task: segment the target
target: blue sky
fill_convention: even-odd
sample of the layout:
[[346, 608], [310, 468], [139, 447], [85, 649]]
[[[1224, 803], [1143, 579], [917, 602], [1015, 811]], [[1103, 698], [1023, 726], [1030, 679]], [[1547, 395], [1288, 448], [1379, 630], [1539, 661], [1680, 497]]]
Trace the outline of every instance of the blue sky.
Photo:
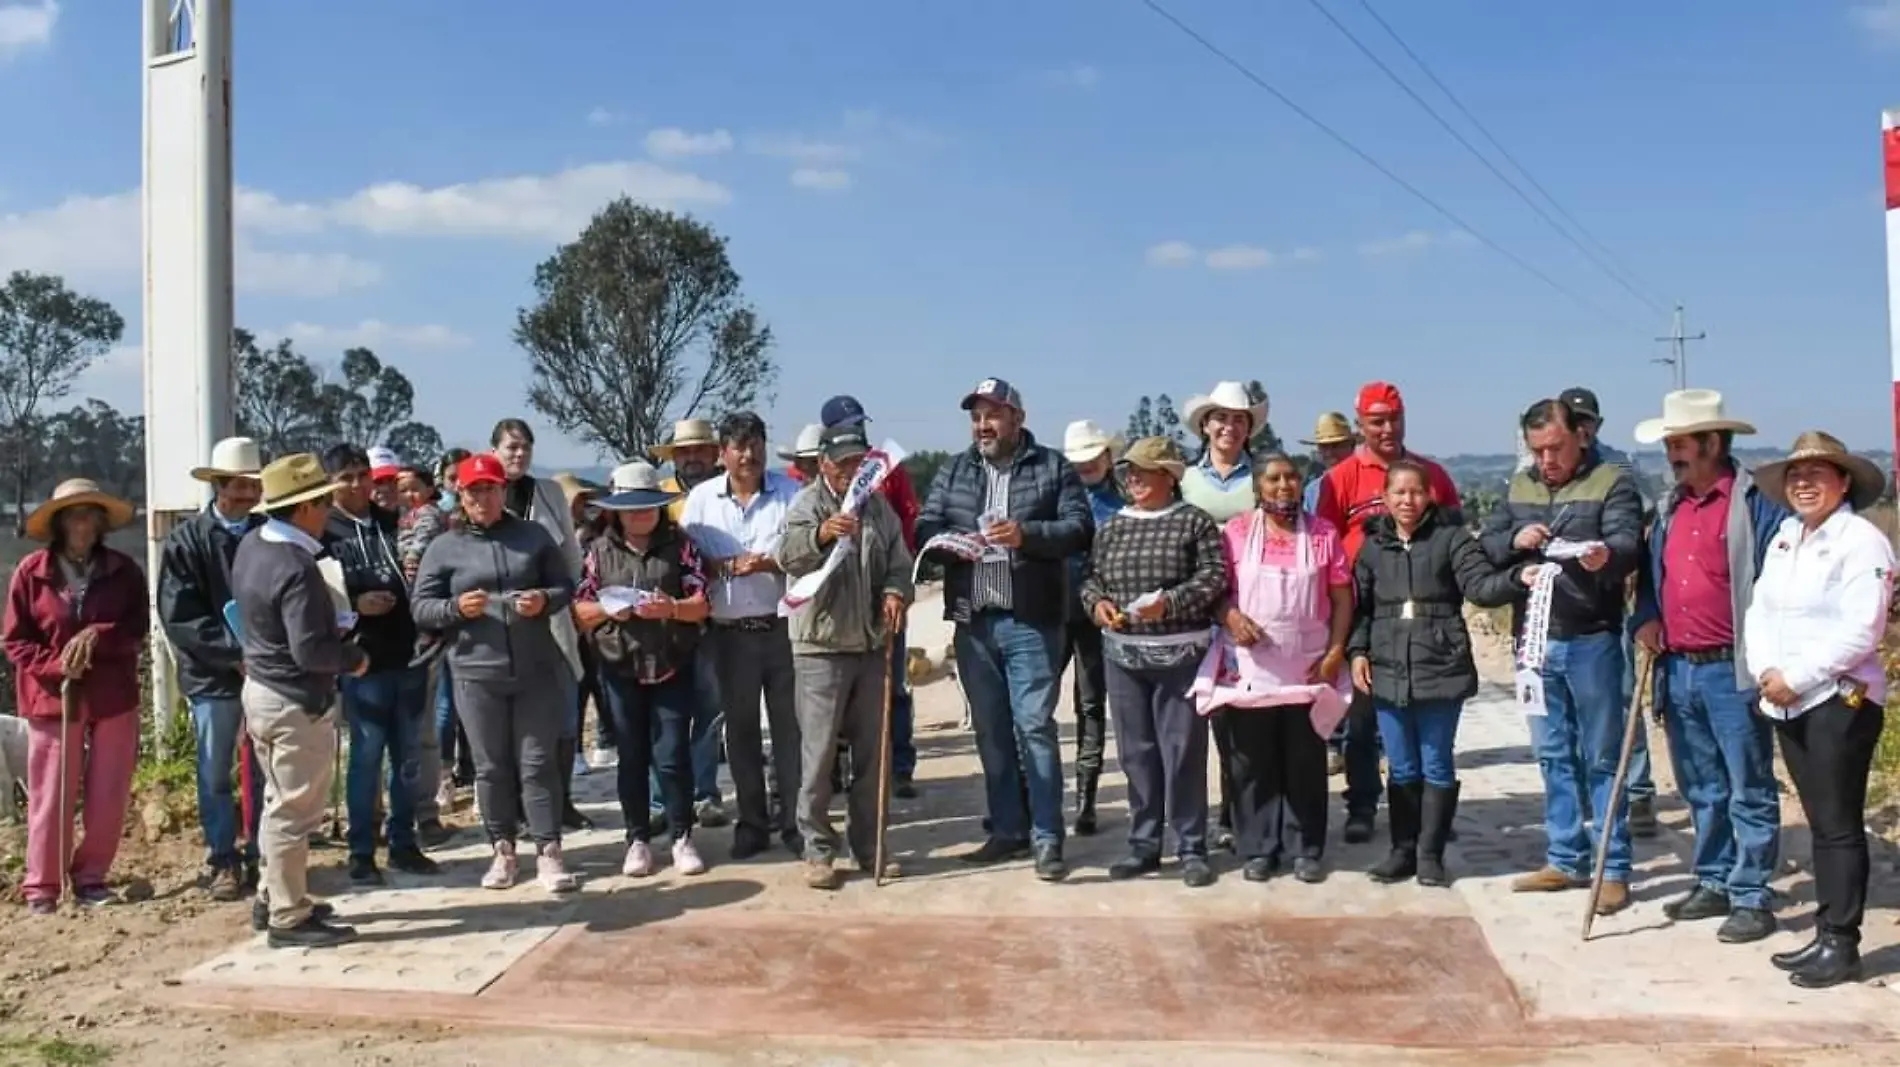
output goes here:
[[[1281, 432], [1302, 437], [1320, 410], [1347, 407], [1359, 382], [1385, 376], [1406, 389], [1414, 446], [1428, 452], [1504, 451], [1521, 407], [1572, 383], [1599, 389], [1615, 441], [1659, 406], [1669, 371], [1650, 362], [1668, 320], [1614, 284], [1458, 146], [1304, 0], [1163, 0], [1170, 10], [1493, 240], [1607, 313], [1556, 293], [1366, 166], [1133, 0], [811, 0], [797, 4], [562, 3], [526, 20], [516, 4], [446, 3], [246, 4], [236, 13], [235, 76], [239, 323], [329, 360], [364, 342], [411, 374], [423, 416], [453, 442], [474, 443], [499, 416], [524, 413], [525, 359], [508, 338], [535, 264], [619, 191], [697, 214], [727, 235], [748, 295], [776, 331], [782, 375], [767, 420], [787, 442], [832, 391], [855, 390], [885, 432], [913, 449], [967, 441], [957, 399], [981, 376], [1014, 380], [1046, 441], [1077, 417], [1120, 426], [1143, 392], [1187, 397], [1223, 378], [1261, 378]], [[1890, 441], [1890, 369], [1880, 191], [1879, 110], [1900, 103], [1900, 0], [1613, 0], [1589, 5], [1460, 0], [1370, 1], [1559, 202], [1638, 275], [1652, 300], [1689, 306], [1691, 384], [1719, 388], [1771, 445], [1818, 425], [1867, 448]], [[140, 92], [137, 5], [97, 0], [0, 0], [0, 269], [53, 270], [121, 307], [138, 341]], [[1355, 0], [1322, 1], [1455, 122], [1462, 123]], [[137, 351], [128, 347], [89, 373], [82, 390], [130, 407], [140, 395]], [[594, 462], [548, 431], [543, 463]]]

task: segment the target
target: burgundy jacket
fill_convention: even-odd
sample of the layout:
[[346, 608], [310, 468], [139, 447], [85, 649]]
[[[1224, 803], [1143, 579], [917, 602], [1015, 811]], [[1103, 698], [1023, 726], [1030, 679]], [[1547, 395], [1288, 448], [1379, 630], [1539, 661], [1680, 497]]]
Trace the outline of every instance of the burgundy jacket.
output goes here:
[[39, 549], [23, 559], [11, 576], [1, 637], [14, 670], [19, 715], [29, 719], [59, 719], [61, 715], [62, 649], [83, 627], [99, 627], [91, 668], [78, 684], [78, 709], [82, 720], [106, 718], [136, 711], [140, 704], [138, 663], [149, 622], [150, 605], [144, 573], [128, 555], [103, 546], [98, 549], [99, 572], [88, 589], [79, 616], [72, 613], [64, 579], [50, 549]]

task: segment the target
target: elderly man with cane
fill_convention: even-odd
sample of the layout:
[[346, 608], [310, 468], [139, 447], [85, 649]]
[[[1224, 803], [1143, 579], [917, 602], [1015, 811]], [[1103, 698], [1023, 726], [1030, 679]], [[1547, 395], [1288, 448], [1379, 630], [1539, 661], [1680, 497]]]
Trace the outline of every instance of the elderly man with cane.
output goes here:
[[[870, 449], [861, 423], [831, 426], [824, 432], [818, 477], [792, 500], [776, 556], [786, 575], [794, 580], [824, 572], [813, 598], [791, 614], [790, 631], [797, 684], [797, 711], [803, 748], [796, 817], [805, 848], [806, 883], [814, 889], [835, 889], [839, 879], [833, 867], [838, 843], [828, 812], [831, 796], [830, 773], [840, 732], [854, 751], [847, 830], [850, 848], [858, 867], [882, 878], [896, 873], [880, 865], [883, 766], [890, 713], [890, 647], [903, 625], [912, 595], [911, 558], [897, 513], [882, 494], [851, 492]], [[891, 463], [882, 455], [873, 462]]]

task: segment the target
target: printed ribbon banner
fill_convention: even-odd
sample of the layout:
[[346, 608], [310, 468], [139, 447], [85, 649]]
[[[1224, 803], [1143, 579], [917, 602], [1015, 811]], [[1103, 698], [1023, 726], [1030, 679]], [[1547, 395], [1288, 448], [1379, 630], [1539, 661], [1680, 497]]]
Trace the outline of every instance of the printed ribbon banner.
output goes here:
[[[1540, 565], [1530, 590], [1517, 656], [1515, 687], [1518, 704], [1527, 716], [1544, 716], [1548, 714], [1544, 693], [1542, 669], [1547, 653], [1549, 624], [1554, 586], [1562, 568], [1556, 561]], [[1580, 559], [1602, 545], [1599, 541], [1584, 542], [1554, 539], [1545, 544], [1545, 558], [1555, 561]]]
[[917, 582], [924, 562], [931, 554], [941, 552], [966, 562], [976, 562], [985, 552], [989, 542], [979, 533], [943, 532], [929, 539], [918, 551], [913, 566], [913, 585]]
[[[855, 516], [902, 460], [905, 452], [893, 442], [887, 440], [882, 447], [866, 453], [858, 470], [845, 492], [839, 514]], [[847, 537], [837, 540], [819, 569], [791, 583], [779, 605], [778, 615], [788, 617], [806, 607], [854, 548], [854, 539]]]

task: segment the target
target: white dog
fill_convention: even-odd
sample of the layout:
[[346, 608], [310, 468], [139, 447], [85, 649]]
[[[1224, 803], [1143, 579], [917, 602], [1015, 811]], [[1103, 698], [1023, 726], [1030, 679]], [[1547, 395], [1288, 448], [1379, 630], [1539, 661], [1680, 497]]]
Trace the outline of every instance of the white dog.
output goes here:
[[0, 715], [0, 821], [15, 822], [23, 816], [16, 799], [16, 782], [22, 794], [27, 778], [28, 750], [28, 730], [24, 719], [9, 715]]

